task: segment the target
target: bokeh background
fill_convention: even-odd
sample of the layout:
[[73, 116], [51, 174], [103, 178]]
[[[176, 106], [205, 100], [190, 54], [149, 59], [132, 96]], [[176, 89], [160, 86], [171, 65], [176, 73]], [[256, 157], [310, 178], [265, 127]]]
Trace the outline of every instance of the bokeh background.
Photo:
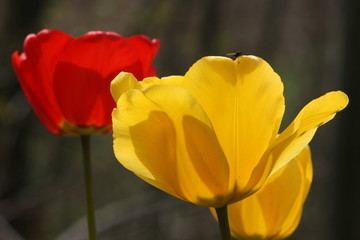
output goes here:
[[[162, 45], [154, 64], [159, 76], [185, 73], [194, 62], [205, 55], [222, 55], [239, 50], [246, 54], [258, 55], [267, 60], [280, 75], [284, 83], [287, 108], [283, 126], [287, 125], [307, 102], [329, 91], [341, 89], [350, 96], [350, 105], [331, 122], [320, 128], [311, 144], [314, 164], [314, 180], [299, 228], [289, 239], [325, 240], [346, 239], [360, 239], [360, 139], [359, 105], [360, 87], [360, 0], [258, 0], [250, 1], [228, 0], [133, 0], [129, 1], [103, 0], [0, 0], [0, 240], [48, 240], [75, 240], [86, 239], [87, 234], [85, 218], [86, 208], [79, 139], [75, 137], [61, 137], [53, 135], [44, 128], [35, 116], [23, 94], [11, 66], [10, 57], [15, 50], [22, 50], [22, 43], [28, 33], [35, 33], [44, 28], [52, 28], [64, 31], [76, 37], [93, 30], [114, 31], [127, 37], [136, 34], [142, 34], [161, 39]], [[140, 180], [121, 166], [113, 156], [111, 134], [91, 138], [99, 240], [126, 239], [138, 240], [155, 239], [189, 240], [198, 239], [220, 239], [217, 225], [206, 208], [183, 202], [157, 190]]]

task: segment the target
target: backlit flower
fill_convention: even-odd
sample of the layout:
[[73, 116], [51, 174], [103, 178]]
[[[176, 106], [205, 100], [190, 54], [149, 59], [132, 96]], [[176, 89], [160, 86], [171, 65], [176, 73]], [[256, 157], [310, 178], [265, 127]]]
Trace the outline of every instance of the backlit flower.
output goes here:
[[111, 131], [111, 112], [115, 105], [111, 97], [109, 89], [111, 80], [121, 71], [132, 72], [140, 81], [145, 77], [156, 75], [152, 62], [159, 48], [159, 40], [151, 40], [141, 35], [125, 38], [113, 32], [90, 32], [78, 38], [74, 38], [58, 30], [43, 30], [36, 34], [29, 34], [24, 42], [24, 52], [20, 54], [16, 51], [12, 56], [12, 63], [22, 87], [36, 114], [42, 123], [53, 133], [63, 135], [102, 134]]
[[[263, 59], [253, 56], [241, 56], [234, 60], [222, 57], [205, 57], [194, 64], [184, 76], [173, 76], [160, 79], [154, 77], [145, 79], [140, 83], [130, 74], [122, 73], [115, 78], [111, 85], [111, 90], [118, 107], [113, 111], [114, 151], [119, 162], [138, 176], [149, 183], [176, 197], [199, 205], [218, 208], [238, 201], [254, 193], [271, 174], [286, 164], [304, 149], [314, 135], [318, 127], [332, 119], [338, 111], [342, 110], [348, 103], [347, 95], [339, 91], [328, 93], [314, 100], [305, 106], [290, 125], [282, 133], [278, 133], [284, 110], [283, 85], [280, 78]], [[129, 88], [133, 89], [121, 94]]]
[[[307, 146], [295, 159], [272, 174], [258, 191], [249, 197], [238, 202], [228, 206], [228, 213], [230, 226], [233, 237], [240, 240], [278, 240], [285, 239], [294, 232], [298, 225], [301, 217], [304, 202], [308, 194], [312, 179], [312, 167], [310, 151]], [[212, 212], [215, 217], [215, 212], [213, 208]]]

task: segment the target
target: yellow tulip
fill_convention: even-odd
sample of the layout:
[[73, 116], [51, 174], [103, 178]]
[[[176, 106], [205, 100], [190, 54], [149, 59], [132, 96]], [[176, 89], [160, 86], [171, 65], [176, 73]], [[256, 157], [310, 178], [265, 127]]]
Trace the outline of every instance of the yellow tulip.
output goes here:
[[[247, 240], [278, 240], [286, 238], [294, 232], [300, 221], [303, 205], [308, 193], [312, 179], [312, 167], [310, 151], [307, 146], [295, 159], [272, 174], [258, 191], [249, 197], [238, 202], [228, 206], [228, 211], [231, 233], [236, 239]], [[215, 210], [211, 209], [215, 217]]]
[[305, 106], [287, 129], [278, 134], [285, 107], [283, 93], [283, 85], [280, 78], [263, 59], [253, 56], [241, 56], [234, 60], [223, 57], [205, 57], [196, 62], [184, 76], [172, 76], [160, 79], [152, 77], [139, 83], [130, 73], [120, 73], [111, 84], [111, 93], [117, 105], [112, 114], [113, 122], [114, 154], [122, 165], [150, 184], [178, 198], [199, 205], [218, 208], [238, 201], [252, 194], [260, 187], [270, 174], [289, 162], [310, 142], [318, 127], [332, 119], [338, 111], [342, 110], [348, 103], [347, 95], [339, 91], [328, 93]]

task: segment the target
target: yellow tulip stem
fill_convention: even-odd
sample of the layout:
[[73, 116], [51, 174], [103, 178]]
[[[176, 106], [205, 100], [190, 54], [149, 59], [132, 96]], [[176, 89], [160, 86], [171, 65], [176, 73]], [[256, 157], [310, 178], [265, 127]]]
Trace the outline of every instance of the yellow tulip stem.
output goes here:
[[228, 218], [227, 205], [225, 205], [225, 206], [217, 208], [215, 208], [216, 210], [219, 226], [222, 238], [222, 240], [231, 240], [231, 236], [229, 224]]
[[90, 152], [90, 136], [88, 135], [81, 135], [81, 141], [83, 157], [84, 170], [85, 184], [86, 190], [87, 208], [87, 212], [88, 232], [89, 240], [96, 240], [96, 223], [95, 219], [94, 202], [93, 193], [92, 178]]

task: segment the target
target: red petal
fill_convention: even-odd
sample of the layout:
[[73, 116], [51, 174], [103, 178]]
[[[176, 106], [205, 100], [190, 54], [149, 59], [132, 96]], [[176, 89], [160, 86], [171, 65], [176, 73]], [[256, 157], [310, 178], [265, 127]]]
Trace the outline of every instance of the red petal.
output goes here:
[[[60, 62], [57, 67], [54, 78], [54, 88], [56, 96], [65, 118], [68, 122], [79, 127], [85, 127], [91, 125], [102, 126], [111, 124], [108, 122], [104, 122], [103, 117], [102, 117], [104, 113], [98, 105], [97, 103], [100, 99], [102, 93], [105, 86], [103, 77], [97, 72], [90, 69], [83, 68], [70, 63]], [[90, 119], [90, 114], [95, 110], [99, 116], [95, 119]]]
[[82, 68], [91, 69], [96, 72], [97, 72], [104, 78], [116, 72], [116, 74], [130, 66], [138, 63], [139, 59], [137, 55], [137, 49], [135, 49], [127, 43], [127, 39], [121, 36], [111, 32], [90, 32], [73, 41], [66, 49], [61, 56], [60, 61], [70, 63]]
[[144, 36], [137, 36], [127, 39], [115, 33], [109, 32], [90, 32], [77, 39], [57, 30], [44, 30], [36, 34], [30, 34], [26, 39], [24, 45], [24, 52], [19, 56], [16, 51], [12, 57], [14, 67], [25, 93], [39, 118], [50, 131], [57, 134], [65, 134], [60, 128], [63, 120], [73, 125], [80, 127], [87, 127], [91, 126], [102, 127], [111, 125], [111, 112], [115, 105], [111, 97], [109, 89], [111, 80], [121, 71], [131, 72], [139, 79], [155, 75], [155, 70], [151, 64], [159, 48], [159, 40], [151, 40]]
[[[137, 78], [141, 79], [144, 77], [143, 60], [145, 53], [139, 53], [138, 49], [138, 45], [133, 44], [125, 38], [114, 33], [108, 32], [90, 32], [75, 40], [68, 46], [61, 56], [54, 75], [54, 81], [55, 92], [61, 109], [66, 119], [71, 123], [79, 126], [90, 125], [100, 126], [111, 125], [111, 112], [115, 105], [110, 94], [110, 82], [119, 72], [123, 71], [132, 72]], [[152, 52], [147, 51], [153, 59], [154, 49]], [[147, 60], [150, 65], [151, 60]], [[153, 48], [147, 47], [151, 50]]]
[[56, 134], [61, 134], [61, 131], [59, 127], [63, 118], [54, 95], [52, 83], [53, 83], [53, 73], [59, 56], [63, 49], [72, 39], [72, 37], [66, 34], [56, 30], [43, 30], [37, 34], [32, 34], [28, 35], [24, 42], [24, 52], [19, 56], [17, 51], [12, 56], [12, 63], [24, 92], [41, 122], [52, 132]]
[[151, 40], [147, 37], [143, 35], [137, 35], [129, 38], [128, 41], [134, 46], [138, 49], [139, 54], [139, 58], [141, 59], [143, 66], [144, 71], [143, 73], [143, 77], [136, 79], [142, 79], [146, 77], [155, 76], [156, 76], [156, 72], [154, 67], [153, 67], [152, 63], [160, 47], [160, 41], [159, 39], [155, 39]]

